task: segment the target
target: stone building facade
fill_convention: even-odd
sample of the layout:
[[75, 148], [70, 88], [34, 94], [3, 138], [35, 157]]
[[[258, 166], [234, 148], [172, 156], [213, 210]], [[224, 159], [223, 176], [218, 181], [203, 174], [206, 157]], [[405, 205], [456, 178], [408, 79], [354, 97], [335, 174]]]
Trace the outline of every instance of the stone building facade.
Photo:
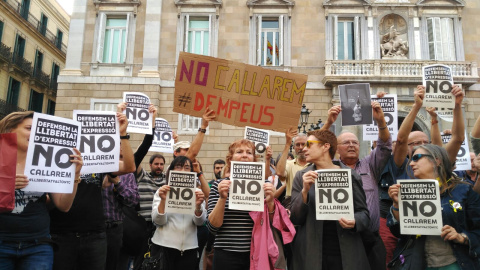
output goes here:
[[44, 113], [54, 114], [56, 102], [57, 88], [57, 80], [60, 70], [64, 68], [67, 50], [70, 17], [55, 0], [6, 0], [0, 2], [0, 115], [0, 119], [11, 112], [21, 110], [31, 110]]
[[[470, 26], [479, 24], [480, 3], [476, 1], [452, 0], [277, 0], [142, 0], [96, 1], [75, 0], [70, 29], [70, 36], [65, 69], [60, 73], [56, 115], [71, 118], [73, 109], [91, 109], [106, 110], [113, 109], [124, 91], [138, 91], [147, 94], [159, 108], [159, 116], [167, 119], [180, 136], [180, 140], [192, 140], [198, 129], [198, 119], [172, 112], [177, 58], [180, 51], [202, 54], [269, 68], [309, 75], [303, 103], [312, 111], [309, 122], [315, 123], [319, 119], [325, 119], [329, 107], [339, 103], [338, 85], [358, 82], [371, 83], [372, 94], [380, 90], [399, 96], [399, 123], [406, 116], [413, 100], [413, 90], [421, 81], [421, 66], [433, 63], [441, 63], [453, 66], [454, 82], [463, 84], [467, 96], [464, 106], [468, 129], [472, 127], [480, 109], [480, 87], [477, 64], [480, 57], [480, 40], [477, 28]], [[234, 139], [243, 137], [244, 129], [214, 122], [210, 126], [199, 157], [210, 178], [214, 159], [225, 157], [228, 146]], [[430, 120], [423, 109], [417, 117], [415, 128], [429, 133]], [[275, 154], [280, 152], [285, 142], [284, 134], [274, 133], [270, 139]], [[134, 135], [134, 147], [142, 139], [142, 135]], [[361, 138], [361, 129], [352, 128]], [[336, 133], [342, 131], [338, 122]], [[445, 129], [449, 123], [441, 123]], [[370, 142], [361, 142], [366, 147]]]

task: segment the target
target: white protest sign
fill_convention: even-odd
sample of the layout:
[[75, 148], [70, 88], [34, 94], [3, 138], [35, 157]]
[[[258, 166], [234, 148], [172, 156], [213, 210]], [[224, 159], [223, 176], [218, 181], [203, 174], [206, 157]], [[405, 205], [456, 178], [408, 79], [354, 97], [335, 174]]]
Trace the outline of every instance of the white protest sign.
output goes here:
[[[467, 170], [471, 170], [471, 164], [469, 148], [468, 141], [468, 137], [465, 131], [465, 138], [457, 154], [457, 157], [455, 165], [456, 165], [456, 171]], [[441, 136], [443, 144], [447, 144], [451, 139], [452, 134], [444, 134], [442, 131]]]
[[168, 121], [162, 118], [155, 118], [155, 128], [153, 141], [149, 151], [158, 152], [169, 153], [173, 153], [173, 146], [174, 142], [173, 137], [173, 133]]
[[195, 194], [196, 186], [195, 188], [196, 174], [193, 172], [169, 171], [169, 175], [168, 184], [170, 186], [170, 190], [166, 196], [165, 213], [173, 213], [186, 214], [193, 215], [195, 210], [195, 202], [196, 198]]
[[251, 141], [255, 143], [255, 151], [257, 156], [257, 160], [260, 161], [264, 161], [265, 159], [267, 146], [269, 145], [270, 133], [268, 130], [259, 129], [247, 126], [246, 128], [245, 126], [245, 131], [244, 138]]
[[232, 182], [230, 187], [229, 198], [229, 209], [243, 210], [248, 211], [264, 211], [264, 194], [263, 185], [265, 182], [264, 177], [265, 167], [265, 163], [261, 162], [237, 162], [231, 161], [231, 167], [230, 178]]
[[338, 220], [343, 217], [349, 220], [354, 220], [354, 215], [352, 186], [351, 169], [326, 169], [324, 170], [317, 170], [318, 176], [315, 182], [315, 204], [316, 220]]
[[[398, 131], [397, 94], [390, 94], [383, 97], [384, 98], [377, 98], [376, 94], [371, 96], [371, 101], [378, 101], [384, 113], [386, 123], [389, 131], [392, 137], [392, 141], [396, 141]], [[379, 132], [377, 123], [373, 120], [373, 125], [363, 125], [363, 139], [366, 140], [374, 141], [378, 140], [378, 136]]]
[[73, 110], [73, 119], [81, 123], [81, 133], [79, 145], [79, 149], [82, 154], [83, 162], [81, 173], [94, 173], [115, 172], [119, 170], [120, 146], [119, 129], [118, 131], [119, 123], [114, 112], [95, 111]]
[[123, 112], [126, 116], [129, 122], [129, 124], [127, 128], [127, 132], [146, 134], [152, 134], [152, 120], [153, 114], [148, 111], [150, 100], [148, 96], [142, 93], [134, 92], [124, 92], [123, 99], [127, 104], [127, 108]]
[[401, 185], [398, 197], [399, 209], [399, 216], [400, 230], [401, 234], [412, 235], [440, 235], [443, 224], [441, 210], [439, 186], [437, 180], [425, 179], [417, 179], [413, 180], [397, 180], [397, 183]]
[[73, 189], [73, 183], [75, 176], [76, 165], [70, 161], [71, 159], [70, 155], [77, 154], [71, 149], [77, 147], [80, 137], [80, 123], [73, 120], [38, 113], [34, 113], [24, 173], [29, 178], [29, 184], [22, 191], [29, 191], [48, 192], [57, 193], [72, 193]]
[[440, 65], [436, 64], [436, 65], [425, 66], [422, 68], [423, 72], [423, 86], [425, 86], [425, 97], [423, 103], [424, 107], [451, 108], [455, 108], [455, 96], [451, 93], [453, 85], [453, 79], [450, 67], [444, 65]]

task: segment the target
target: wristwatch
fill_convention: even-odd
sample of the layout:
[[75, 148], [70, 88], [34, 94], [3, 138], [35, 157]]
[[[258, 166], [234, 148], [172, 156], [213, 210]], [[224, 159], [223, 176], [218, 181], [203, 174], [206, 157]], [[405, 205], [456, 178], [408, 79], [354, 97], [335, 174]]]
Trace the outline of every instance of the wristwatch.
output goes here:
[[464, 233], [460, 233], [460, 234], [464, 239], [463, 243], [461, 244], [467, 245], [469, 244], [469, 240], [468, 236]]
[[127, 133], [128, 134], [124, 136], [120, 136], [120, 139], [125, 139], [129, 140], [130, 139], [130, 135]]
[[206, 133], [207, 130], [205, 129], [199, 128], [198, 130], [199, 132]]

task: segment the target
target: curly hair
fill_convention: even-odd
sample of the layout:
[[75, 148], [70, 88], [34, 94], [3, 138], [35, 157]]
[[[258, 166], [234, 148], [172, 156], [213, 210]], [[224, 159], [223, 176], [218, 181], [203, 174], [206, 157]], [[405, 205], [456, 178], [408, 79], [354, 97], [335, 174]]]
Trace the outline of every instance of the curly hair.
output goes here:
[[240, 139], [231, 143], [229, 147], [227, 156], [226, 157], [226, 163], [223, 174], [225, 175], [230, 172], [230, 167], [233, 155], [234, 155], [236, 149], [241, 146], [245, 145], [252, 149], [252, 151], [254, 158], [253, 162], [256, 162], [257, 160], [255, 152], [255, 145], [253, 142], [246, 139]]
[[329, 130], [323, 130], [319, 129], [321, 130], [316, 130], [310, 131], [306, 134], [309, 136], [313, 136], [317, 138], [321, 142], [330, 144], [329, 153], [330, 157], [333, 159], [335, 155], [337, 148], [337, 138], [334, 133]]

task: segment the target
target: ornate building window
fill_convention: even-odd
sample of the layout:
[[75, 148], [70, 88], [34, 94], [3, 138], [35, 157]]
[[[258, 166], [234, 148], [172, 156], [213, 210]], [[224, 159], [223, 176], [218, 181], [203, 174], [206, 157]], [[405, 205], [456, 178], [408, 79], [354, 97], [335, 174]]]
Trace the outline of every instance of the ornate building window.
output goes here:
[[455, 46], [454, 23], [453, 18], [428, 17], [427, 20], [428, 42], [429, 55], [429, 59], [431, 60], [456, 61], [455, 52]]
[[332, 14], [328, 14], [326, 25], [326, 47], [327, 59], [340, 60], [358, 60], [362, 59], [362, 28], [364, 27], [363, 22], [363, 15], [355, 14], [348, 15]]
[[129, 31], [130, 14], [114, 15], [108, 15], [104, 13], [100, 13], [100, 22], [98, 34], [98, 42], [96, 60], [100, 63], [125, 63], [127, 51], [127, 40]]

